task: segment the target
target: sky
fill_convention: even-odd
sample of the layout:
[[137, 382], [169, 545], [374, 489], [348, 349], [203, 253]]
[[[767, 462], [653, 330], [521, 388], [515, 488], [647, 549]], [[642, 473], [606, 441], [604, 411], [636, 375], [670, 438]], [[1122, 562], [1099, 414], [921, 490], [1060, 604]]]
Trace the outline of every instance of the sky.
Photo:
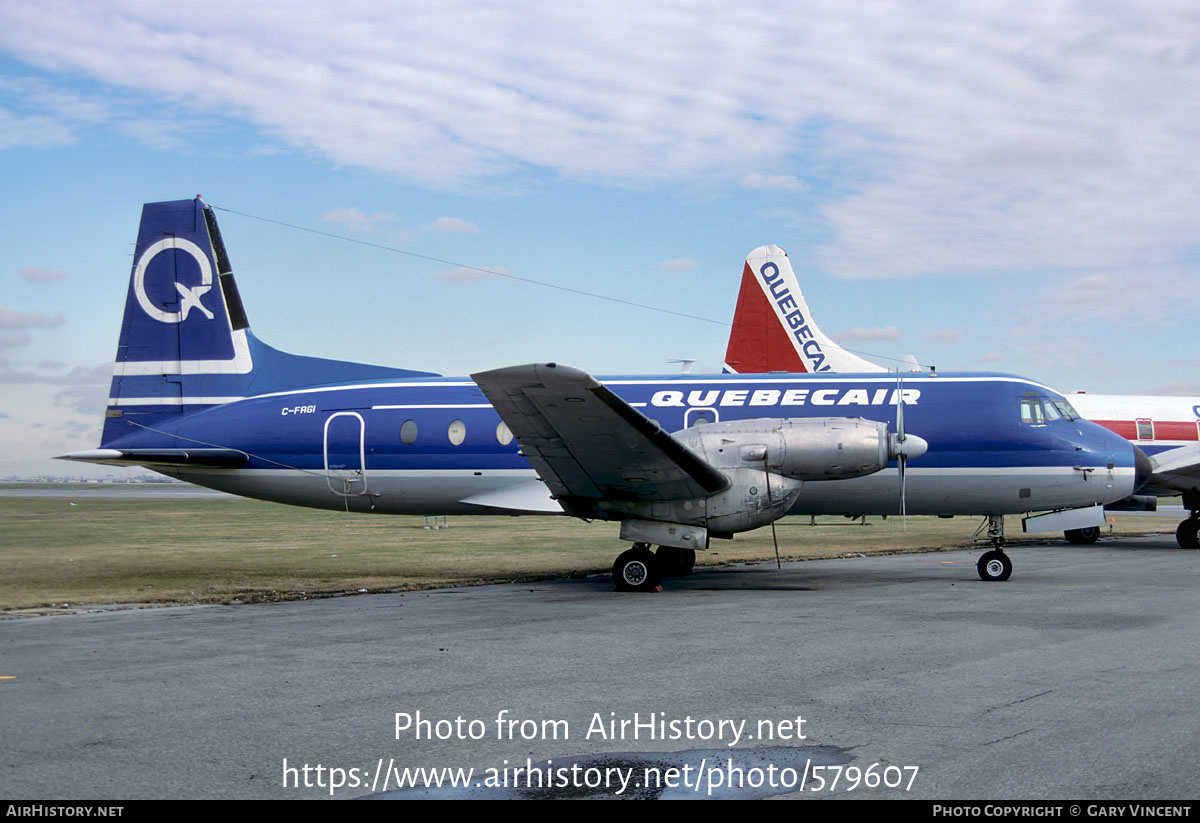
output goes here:
[[1024, 5], [983, 2], [634, 3], [276, 2], [210, 0], [203, 9], [143, 0], [4, 0], [0, 19], [0, 475], [87, 475], [90, 468], [47, 458], [97, 445], [142, 202], [202, 197], [215, 208], [255, 335], [284, 351], [455, 374], [539, 360], [564, 362], [598, 375], [670, 373], [687, 357], [696, 372], [720, 371], [745, 254], [768, 242], [787, 249], [817, 322], [838, 342], [887, 366], [908, 352], [940, 370], [1012, 371], [1069, 392], [1200, 395], [1200, 379], [1188, 355], [1200, 338], [1200, 10], [1192, 2], [1052, 2]]

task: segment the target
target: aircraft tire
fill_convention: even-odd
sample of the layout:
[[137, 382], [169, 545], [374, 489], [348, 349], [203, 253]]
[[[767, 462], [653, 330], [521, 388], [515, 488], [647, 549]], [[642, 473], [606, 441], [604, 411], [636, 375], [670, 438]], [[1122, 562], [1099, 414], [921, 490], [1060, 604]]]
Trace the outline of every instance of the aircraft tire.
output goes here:
[[655, 590], [660, 580], [654, 554], [646, 546], [638, 545], [620, 554], [613, 565], [613, 578], [615, 589], [621, 591], [646, 592]]
[[1100, 533], [1099, 527], [1089, 527], [1087, 528], [1064, 531], [1064, 536], [1069, 543], [1076, 544], [1090, 544], [1095, 543], [1099, 539]]
[[977, 571], [982, 580], [992, 582], [999, 582], [1008, 580], [1012, 572], [1012, 561], [1003, 551], [993, 550], [985, 553], [981, 556], [977, 564]]
[[1176, 536], [1177, 542], [1180, 547], [1185, 549], [1200, 550], [1200, 519], [1193, 517], [1181, 522], [1176, 532]]
[[655, 557], [660, 578], [684, 576], [691, 574], [694, 570], [696, 555], [694, 550], [663, 546], [659, 546], [655, 553]]

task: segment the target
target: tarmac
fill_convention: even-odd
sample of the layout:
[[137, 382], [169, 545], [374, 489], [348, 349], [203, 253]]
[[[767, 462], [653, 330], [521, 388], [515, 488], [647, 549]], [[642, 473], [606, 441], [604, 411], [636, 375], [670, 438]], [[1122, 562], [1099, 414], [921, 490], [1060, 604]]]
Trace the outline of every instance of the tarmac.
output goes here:
[[[1004, 584], [979, 581], [973, 551], [858, 558], [703, 569], [652, 594], [617, 594], [606, 577], [269, 604], [114, 610], [0, 621], [0, 794], [34, 799], [461, 797], [790, 797], [973, 799], [1195, 799], [1200, 733], [1200, 553], [1180, 550], [1169, 536], [1111, 538], [1093, 546], [1041, 546], [1012, 550], [1015, 574]], [[423, 787], [428, 778], [467, 785]]]

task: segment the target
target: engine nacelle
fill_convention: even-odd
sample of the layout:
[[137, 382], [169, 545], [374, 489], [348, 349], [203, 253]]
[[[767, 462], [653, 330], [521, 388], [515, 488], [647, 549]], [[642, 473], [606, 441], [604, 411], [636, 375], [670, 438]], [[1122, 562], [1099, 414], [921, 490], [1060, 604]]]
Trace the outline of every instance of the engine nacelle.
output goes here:
[[824, 418], [790, 419], [762, 418], [752, 420], [707, 424], [674, 433], [673, 437], [726, 476], [730, 484], [720, 491], [701, 498], [652, 502], [630, 501], [607, 501], [599, 515], [628, 521], [622, 530], [623, 537], [683, 548], [696, 548], [707, 542], [709, 532], [727, 535], [764, 526], [785, 515], [799, 496], [805, 482], [837, 480], [864, 476], [880, 471], [901, 454], [913, 458], [926, 452], [927, 442], [912, 434], [902, 440], [887, 431], [887, 424], [858, 418]]
[[813, 418], [791, 419], [760, 418], [752, 420], [706, 424], [675, 433], [674, 437], [718, 469], [758, 468], [796, 480], [832, 480], [865, 476], [883, 470], [896, 455], [895, 439], [889, 434], [885, 423], [856, 418]]

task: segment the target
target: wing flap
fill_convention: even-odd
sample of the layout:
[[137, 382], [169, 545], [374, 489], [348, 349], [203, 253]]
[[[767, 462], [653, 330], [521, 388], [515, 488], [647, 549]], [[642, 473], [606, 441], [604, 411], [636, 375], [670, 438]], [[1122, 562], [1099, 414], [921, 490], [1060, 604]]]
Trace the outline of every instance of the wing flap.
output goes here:
[[543, 514], [563, 514], [563, 507], [552, 498], [545, 484], [537, 480], [531, 480], [524, 483], [474, 495], [459, 501], [461, 503], [516, 513]]

